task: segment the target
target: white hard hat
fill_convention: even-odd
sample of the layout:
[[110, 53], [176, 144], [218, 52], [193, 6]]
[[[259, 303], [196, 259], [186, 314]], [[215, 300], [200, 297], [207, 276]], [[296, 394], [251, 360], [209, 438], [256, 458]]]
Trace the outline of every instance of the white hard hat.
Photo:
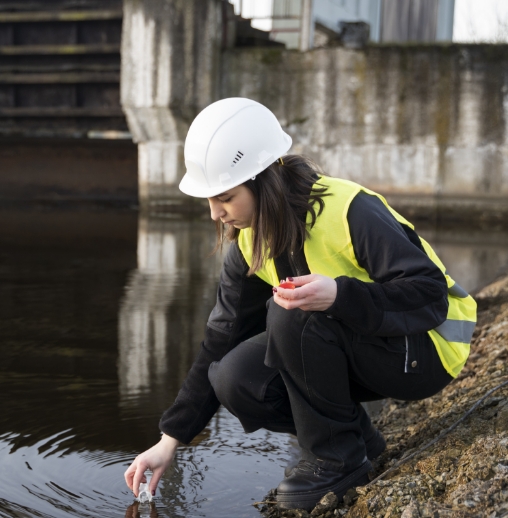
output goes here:
[[262, 104], [246, 98], [229, 98], [215, 102], [200, 112], [191, 125], [186, 138], [184, 151], [185, 163], [187, 171], [179, 185], [181, 191], [191, 196], [203, 198], [213, 197], [241, 184], [260, 173], [290, 149], [292, 142], [291, 137], [284, 132], [274, 114]]

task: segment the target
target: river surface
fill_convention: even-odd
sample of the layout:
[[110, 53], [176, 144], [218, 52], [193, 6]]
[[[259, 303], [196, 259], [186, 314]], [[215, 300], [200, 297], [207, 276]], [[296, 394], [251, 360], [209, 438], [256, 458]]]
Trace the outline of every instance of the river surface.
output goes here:
[[[141, 218], [133, 211], [0, 210], [0, 308], [1, 353], [0, 372], [0, 517], [131, 517], [142, 516], [177, 517], [258, 517], [253, 505], [281, 480], [284, 468], [295, 450], [290, 437], [261, 431], [246, 436], [234, 417], [222, 408], [191, 445], [181, 448], [174, 464], [164, 476], [152, 507], [136, 505], [122, 475], [137, 453], [153, 445], [159, 438], [157, 423], [162, 411], [172, 403], [203, 338], [205, 322], [214, 302], [221, 257], [209, 255], [214, 243], [214, 229], [207, 220], [186, 221], [168, 217]], [[491, 280], [508, 261], [508, 235], [498, 232], [429, 229], [422, 229], [422, 235], [432, 243], [453, 277], [469, 291]]]

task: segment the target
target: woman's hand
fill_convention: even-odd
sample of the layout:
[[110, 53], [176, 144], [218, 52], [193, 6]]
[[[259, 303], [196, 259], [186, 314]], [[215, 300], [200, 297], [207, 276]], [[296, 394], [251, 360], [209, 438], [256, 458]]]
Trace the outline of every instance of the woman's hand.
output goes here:
[[286, 309], [293, 309], [298, 308], [307, 311], [325, 311], [334, 303], [337, 295], [337, 286], [335, 280], [329, 277], [317, 274], [313, 274], [297, 277], [289, 278], [297, 288], [295, 289], [286, 289], [278, 287], [274, 287], [274, 300], [277, 304]]
[[136, 497], [138, 497], [140, 483], [146, 483], [146, 478], [144, 474], [146, 470], [151, 470], [153, 473], [150, 483], [149, 489], [152, 495], [154, 495], [158, 484], [162, 475], [171, 463], [174, 457], [179, 441], [167, 435], [163, 434], [160, 441], [150, 449], [138, 455], [132, 464], [126, 471], [124, 475], [127, 485], [133, 492]]

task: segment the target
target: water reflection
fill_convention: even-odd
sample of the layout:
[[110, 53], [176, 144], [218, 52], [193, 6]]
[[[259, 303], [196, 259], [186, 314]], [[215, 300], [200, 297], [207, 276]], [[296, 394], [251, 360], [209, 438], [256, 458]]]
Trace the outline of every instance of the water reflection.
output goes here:
[[125, 514], [125, 518], [158, 518], [159, 515], [156, 508], [155, 504], [140, 504], [139, 502], [135, 502], [128, 507]]
[[[0, 328], [1, 334], [0, 390], [3, 395], [0, 416], [0, 517], [111, 517], [140, 515], [147, 512], [160, 517], [257, 517], [257, 511], [250, 505], [278, 483], [291, 452], [289, 438], [263, 431], [246, 436], [237, 421], [222, 408], [190, 446], [182, 448], [173, 467], [164, 475], [154, 508], [137, 507], [123, 480], [123, 472], [135, 455], [158, 440], [157, 422], [162, 411], [171, 404], [199, 348], [208, 314], [214, 303], [221, 256], [208, 257], [214, 243], [213, 227], [207, 220], [187, 221], [157, 217], [148, 219], [131, 212], [0, 211]], [[508, 262], [507, 234], [464, 231], [446, 231], [429, 228], [421, 232], [434, 246], [457, 281], [470, 290], [493, 278], [499, 268]]]
[[[22, 210], [0, 212], [0, 291], [0, 328], [2, 332], [0, 372], [0, 390], [4, 395], [0, 417], [0, 517], [115, 517], [138, 511], [123, 480], [123, 472], [136, 454], [158, 440], [158, 420], [161, 412], [171, 403], [198, 349], [208, 314], [214, 303], [220, 258], [207, 258], [213, 244], [213, 230], [208, 221], [188, 222], [163, 219], [139, 220], [136, 213], [51, 211], [30, 213]], [[261, 432], [245, 438], [237, 422], [222, 410], [191, 446], [182, 449], [176, 462], [164, 478], [152, 512], [162, 516], [258, 516], [250, 504], [250, 497], [258, 499], [279, 480], [287, 449], [287, 438]]]
[[143, 416], [152, 409], [168, 406], [176, 394], [198, 350], [202, 339], [208, 314], [215, 301], [216, 285], [221, 262], [220, 256], [209, 257], [214, 247], [214, 230], [208, 221], [182, 221], [160, 218], [149, 219], [141, 216], [139, 225], [137, 249], [138, 268], [131, 273], [120, 308], [119, 325], [119, 351], [118, 374], [122, 407]]

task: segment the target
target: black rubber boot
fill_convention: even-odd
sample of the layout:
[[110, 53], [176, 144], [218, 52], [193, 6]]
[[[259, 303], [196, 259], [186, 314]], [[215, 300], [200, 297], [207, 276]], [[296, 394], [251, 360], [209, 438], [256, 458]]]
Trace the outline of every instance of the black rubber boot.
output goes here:
[[383, 453], [386, 448], [386, 442], [382, 434], [376, 429], [374, 434], [370, 438], [365, 440], [365, 442], [367, 457], [369, 460], [373, 460]]
[[374, 427], [368, 414], [362, 404], [357, 403], [357, 407], [359, 415], [361, 429], [366, 449], [367, 457], [369, 460], [373, 460], [379, 456], [386, 448], [386, 443], [384, 438], [380, 432]]
[[[374, 460], [386, 449], [386, 442], [382, 434], [376, 429], [374, 434], [366, 441], [365, 441], [367, 457], [369, 461]], [[299, 461], [292, 461], [290, 465], [285, 468], [284, 473], [285, 478], [291, 476], [292, 472], [296, 467]]]
[[314, 508], [321, 498], [329, 492], [333, 492], [341, 501], [346, 492], [351, 488], [366, 485], [369, 481], [368, 472], [373, 468], [368, 460], [355, 469], [347, 473], [323, 468], [320, 463], [320, 458], [315, 461], [301, 460], [293, 470], [290, 476], [286, 478], [278, 485], [276, 498], [279, 509], [304, 509], [308, 511]]

